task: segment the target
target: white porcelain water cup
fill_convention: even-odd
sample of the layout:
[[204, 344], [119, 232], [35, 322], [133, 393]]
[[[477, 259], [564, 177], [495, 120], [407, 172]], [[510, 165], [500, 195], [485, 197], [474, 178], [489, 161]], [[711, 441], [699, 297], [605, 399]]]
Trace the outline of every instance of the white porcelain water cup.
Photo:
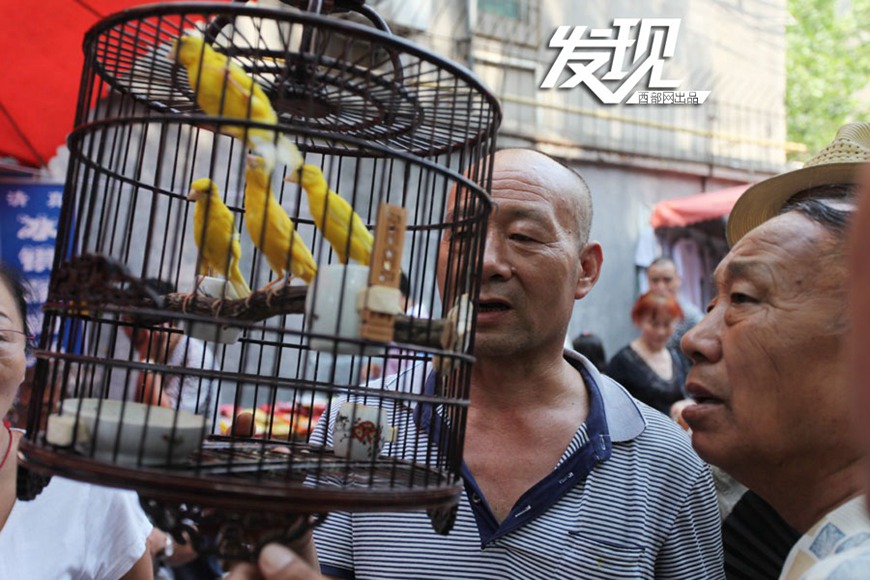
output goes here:
[[[336, 339], [313, 337], [309, 339], [309, 348], [325, 352], [335, 351], [344, 354], [359, 354], [359, 348], [355, 343], [342, 342], [341, 339], [359, 339], [360, 316], [357, 310], [357, 302], [359, 293], [368, 287], [369, 267], [356, 264], [331, 264], [319, 268], [315, 279], [309, 287], [305, 306], [308, 328], [311, 333], [336, 337]], [[365, 353], [371, 356], [379, 354], [380, 349], [370, 347], [365, 349]]]
[[343, 402], [335, 419], [333, 433], [334, 455], [354, 461], [370, 461], [377, 458], [386, 442], [394, 442], [396, 437], [396, 429], [388, 424], [387, 411], [384, 409], [352, 402]]

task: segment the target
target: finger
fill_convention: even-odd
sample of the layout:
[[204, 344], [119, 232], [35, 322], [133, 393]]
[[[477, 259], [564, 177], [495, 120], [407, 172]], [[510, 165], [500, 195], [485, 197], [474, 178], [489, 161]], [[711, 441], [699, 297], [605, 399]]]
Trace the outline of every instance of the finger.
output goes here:
[[268, 544], [261, 550], [258, 562], [260, 569], [266, 580], [311, 580], [322, 579], [321, 575], [317, 573], [301, 558], [287, 548], [278, 544]]
[[233, 566], [230, 571], [229, 574], [224, 577], [224, 580], [259, 580], [263, 577], [259, 573], [256, 566], [250, 563], [240, 563]]

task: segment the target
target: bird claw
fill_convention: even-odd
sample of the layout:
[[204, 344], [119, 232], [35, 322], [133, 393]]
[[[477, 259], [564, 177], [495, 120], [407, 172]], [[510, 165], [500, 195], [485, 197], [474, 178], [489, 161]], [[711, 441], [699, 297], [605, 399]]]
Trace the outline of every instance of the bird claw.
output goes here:
[[194, 292], [185, 294], [181, 301], [181, 310], [183, 313], [187, 313], [188, 307], [191, 301], [195, 301], [197, 294]]
[[286, 275], [286, 276], [276, 279], [268, 283], [260, 289], [263, 291], [273, 292], [282, 287], [290, 281], [291, 277], [290, 275]]
[[271, 307], [272, 297], [285, 286], [288, 285], [292, 277], [289, 274], [281, 278], [278, 278], [270, 282], [259, 290], [265, 293], [265, 301], [267, 307]]

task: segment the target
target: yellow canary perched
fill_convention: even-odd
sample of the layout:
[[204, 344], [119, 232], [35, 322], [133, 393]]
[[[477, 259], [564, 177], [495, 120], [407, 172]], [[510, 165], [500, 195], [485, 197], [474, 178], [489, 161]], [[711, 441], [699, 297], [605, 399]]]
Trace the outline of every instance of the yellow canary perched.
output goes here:
[[331, 245], [341, 263], [347, 263], [348, 256], [363, 265], [369, 265], [373, 243], [373, 236], [360, 217], [353, 209], [350, 204], [335, 192], [330, 190], [321, 170], [317, 166], [306, 164], [297, 171], [290, 172], [286, 180], [300, 183], [308, 196], [309, 206], [315, 225]]
[[269, 173], [262, 158], [249, 155], [246, 170], [245, 201], [245, 223], [253, 243], [265, 256], [271, 268], [279, 278], [283, 278], [289, 267], [289, 273], [302, 279], [309, 285], [316, 274], [317, 268], [314, 258], [300, 235], [296, 232], [294, 223], [273, 195]]
[[[196, 96], [196, 102], [205, 113], [214, 116], [225, 116], [233, 119], [248, 120], [275, 126], [279, 119], [269, 100], [258, 83], [238, 65], [228, 59], [226, 55], [217, 52], [200, 37], [183, 35], [174, 41], [168, 56], [174, 62], [178, 62], [186, 68], [189, 83]], [[235, 125], [223, 125], [219, 130], [244, 141], [247, 134], [247, 145], [265, 160], [267, 171], [272, 172], [277, 156], [292, 170], [296, 170], [304, 161], [294, 143], [281, 134], [271, 130], [255, 127], [246, 127]]]
[[234, 218], [232, 212], [223, 202], [216, 184], [208, 178], [201, 178], [192, 183], [188, 199], [196, 202], [193, 217], [193, 230], [195, 242], [200, 252], [200, 274], [207, 276], [211, 270], [228, 279], [240, 299], [250, 295], [251, 291], [239, 268], [240, 253], [239, 236], [234, 227]]

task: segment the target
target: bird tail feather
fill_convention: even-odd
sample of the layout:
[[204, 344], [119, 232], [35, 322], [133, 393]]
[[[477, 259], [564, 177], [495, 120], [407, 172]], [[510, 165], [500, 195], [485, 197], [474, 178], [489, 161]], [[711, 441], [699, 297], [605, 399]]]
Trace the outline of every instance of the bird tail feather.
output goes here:
[[241, 273], [238, 267], [234, 265], [231, 279], [231, 283], [235, 292], [241, 300], [251, 295], [251, 290]]
[[304, 160], [295, 143], [283, 135], [278, 134], [277, 142], [273, 142], [273, 139], [271, 135], [267, 138], [257, 135], [249, 135], [250, 144], [255, 153], [264, 159], [266, 171], [270, 173], [275, 166], [276, 161], [280, 161], [288, 166], [288, 172], [292, 173], [298, 170], [303, 164]]
[[279, 135], [277, 142], [278, 152], [278, 157], [288, 166], [288, 173], [295, 173], [303, 165], [304, 160], [295, 143], [283, 135]]

